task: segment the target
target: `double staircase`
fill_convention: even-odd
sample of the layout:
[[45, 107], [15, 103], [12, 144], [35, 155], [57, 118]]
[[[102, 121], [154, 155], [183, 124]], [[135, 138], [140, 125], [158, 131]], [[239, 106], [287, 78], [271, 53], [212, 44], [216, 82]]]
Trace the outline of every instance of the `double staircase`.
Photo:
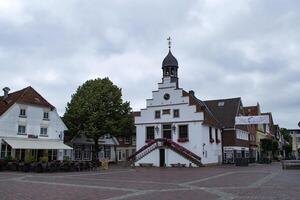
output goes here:
[[132, 155], [129, 158], [128, 156], [128, 161], [132, 163], [136, 162], [144, 157], [156, 149], [161, 147], [165, 147], [170, 149], [187, 159], [193, 163], [198, 166], [202, 166], [201, 159], [201, 157], [200, 157], [184, 147], [175, 142], [170, 139], [162, 138], [157, 138], [159, 139], [154, 139], [149, 142], [144, 146], [142, 147]]

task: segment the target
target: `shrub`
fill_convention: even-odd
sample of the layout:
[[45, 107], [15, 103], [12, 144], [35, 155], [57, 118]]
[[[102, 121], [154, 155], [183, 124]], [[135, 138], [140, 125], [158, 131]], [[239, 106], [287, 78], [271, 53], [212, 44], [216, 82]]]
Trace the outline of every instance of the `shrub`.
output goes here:
[[48, 156], [44, 156], [40, 158], [40, 161], [44, 163], [48, 162]]
[[31, 155], [27, 155], [26, 160], [25, 158], [25, 163], [29, 164], [35, 161], [35, 158]]
[[64, 156], [63, 159], [63, 161], [69, 161], [70, 159], [70, 157], [68, 156]]
[[11, 162], [13, 160], [11, 155], [6, 156], [4, 159], [6, 162]]

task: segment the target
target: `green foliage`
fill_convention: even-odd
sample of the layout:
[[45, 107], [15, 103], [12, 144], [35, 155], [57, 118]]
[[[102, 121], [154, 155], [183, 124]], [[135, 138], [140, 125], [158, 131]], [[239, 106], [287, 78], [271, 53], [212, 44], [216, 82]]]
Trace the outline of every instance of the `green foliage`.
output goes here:
[[48, 156], [42, 156], [44, 157], [40, 157], [40, 161], [44, 163], [48, 162]]
[[7, 162], [9, 162], [13, 160], [12, 156], [10, 155], [7, 156], [3, 159]]
[[130, 115], [130, 107], [129, 102], [123, 102], [122, 97], [121, 89], [115, 85], [107, 78], [102, 79], [98, 78], [99, 79], [90, 80], [86, 81], [83, 85], [79, 86], [75, 94], [73, 94], [71, 100], [68, 104], [63, 119], [69, 129], [70, 133], [74, 136], [79, 133], [84, 134], [88, 137], [93, 138], [95, 143], [95, 150], [94, 154], [97, 155], [98, 149], [98, 139], [102, 136], [109, 133], [114, 136], [124, 134], [128, 134], [133, 132], [133, 119]]
[[285, 144], [283, 147], [283, 148], [285, 151], [286, 156], [290, 157], [289, 156], [291, 155], [292, 151], [292, 145], [290, 144]]
[[292, 137], [288, 130], [286, 128], [282, 128], [281, 127], [280, 132], [283, 136], [285, 141], [291, 144], [292, 144]]
[[271, 139], [261, 139], [261, 147], [264, 153], [265, 152], [272, 151], [273, 146], [272, 141]]
[[277, 150], [278, 151], [279, 144], [277, 140], [272, 140], [272, 151], [274, 154]]
[[63, 156], [63, 161], [69, 161], [70, 159], [70, 157], [68, 156]]
[[27, 155], [25, 159], [25, 163], [29, 164], [34, 162], [35, 160], [35, 159], [32, 155], [28, 154], [30, 155]]

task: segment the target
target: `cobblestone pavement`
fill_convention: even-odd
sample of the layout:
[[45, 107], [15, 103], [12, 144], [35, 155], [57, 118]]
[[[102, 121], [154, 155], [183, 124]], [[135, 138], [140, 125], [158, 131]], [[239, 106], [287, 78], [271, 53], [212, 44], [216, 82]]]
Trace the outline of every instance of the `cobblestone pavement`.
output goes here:
[[0, 200], [27, 200], [31, 199], [38, 200], [91, 200], [95, 199], [104, 200], [118, 200], [125, 199], [129, 200], [148, 199], [180, 199], [191, 200], [195, 199], [216, 200], [272, 200], [276, 199], [285, 200], [300, 200], [300, 170], [282, 170], [280, 163], [274, 163], [270, 165], [261, 165], [257, 164], [247, 167], [237, 167], [228, 165], [211, 167], [195, 168], [122, 168], [114, 167], [105, 171], [78, 172], [42, 174], [32, 173], [8, 172], [0, 172]]

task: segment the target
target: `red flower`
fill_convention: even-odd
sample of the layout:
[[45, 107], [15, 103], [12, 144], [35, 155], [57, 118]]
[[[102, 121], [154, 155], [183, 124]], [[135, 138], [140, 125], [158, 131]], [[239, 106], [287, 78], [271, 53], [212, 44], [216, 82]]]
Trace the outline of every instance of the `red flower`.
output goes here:
[[181, 142], [188, 142], [190, 140], [187, 138], [178, 138], [178, 140], [176, 141]]
[[146, 141], [144, 142], [148, 143], [152, 142], [154, 139], [146, 139]]

